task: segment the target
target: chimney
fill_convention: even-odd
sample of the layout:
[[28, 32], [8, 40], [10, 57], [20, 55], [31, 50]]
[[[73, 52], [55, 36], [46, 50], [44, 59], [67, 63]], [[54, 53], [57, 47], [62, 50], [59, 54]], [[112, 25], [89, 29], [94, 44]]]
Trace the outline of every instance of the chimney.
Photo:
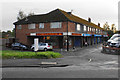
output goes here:
[[91, 22], [91, 18], [88, 18], [88, 22]]
[[70, 12], [66, 12], [70, 15], [72, 13]]
[[99, 28], [100, 27], [100, 23], [98, 23]]

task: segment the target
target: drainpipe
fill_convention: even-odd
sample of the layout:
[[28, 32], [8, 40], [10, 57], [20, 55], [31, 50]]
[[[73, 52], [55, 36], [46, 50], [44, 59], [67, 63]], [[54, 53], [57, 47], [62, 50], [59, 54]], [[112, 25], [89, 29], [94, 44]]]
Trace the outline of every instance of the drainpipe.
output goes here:
[[67, 22], [67, 51], [69, 51], [69, 41], [68, 30], [68, 20]]

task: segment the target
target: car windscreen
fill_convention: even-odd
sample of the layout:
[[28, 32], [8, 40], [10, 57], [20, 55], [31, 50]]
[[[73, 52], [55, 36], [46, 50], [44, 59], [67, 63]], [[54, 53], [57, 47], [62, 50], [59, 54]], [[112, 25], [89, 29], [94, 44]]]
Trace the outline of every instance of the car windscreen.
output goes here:
[[53, 44], [49, 43], [47, 44], [50, 46]]
[[110, 38], [110, 40], [114, 40], [115, 38], [120, 37], [120, 36], [114, 36]]
[[112, 40], [116, 41], [120, 41], [120, 37], [117, 37]]

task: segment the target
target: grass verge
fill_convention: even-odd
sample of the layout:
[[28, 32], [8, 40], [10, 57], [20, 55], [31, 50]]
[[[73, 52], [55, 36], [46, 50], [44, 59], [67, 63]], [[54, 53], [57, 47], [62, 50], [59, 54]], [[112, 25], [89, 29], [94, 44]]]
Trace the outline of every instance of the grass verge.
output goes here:
[[6, 50], [2, 50], [4, 51], [0, 51], [0, 55], [1, 55], [3, 59], [17, 58], [19, 59], [24, 58], [35, 58], [46, 59], [55, 58], [59, 58], [63, 56], [59, 53], [51, 51], [42, 52], [38, 52], [34, 53], [36, 52], [24, 51], [20, 51]]

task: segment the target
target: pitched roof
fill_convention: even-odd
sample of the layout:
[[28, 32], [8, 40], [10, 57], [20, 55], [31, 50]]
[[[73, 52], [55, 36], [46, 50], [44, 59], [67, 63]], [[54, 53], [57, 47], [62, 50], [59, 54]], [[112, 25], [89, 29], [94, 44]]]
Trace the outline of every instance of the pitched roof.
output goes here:
[[72, 14], [68, 14], [68, 13], [64, 11], [59, 9], [69, 20], [80, 23], [84, 24], [88, 26], [94, 27], [99, 29], [104, 30], [104, 29], [95, 24], [91, 22], [88, 22], [88, 21], [81, 18]]
[[[63, 21], [67, 21], [67, 18], [58, 10], [60, 9], [56, 9], [56, 10], [50, 12], [46, 14], [36, 15], [28, 16], [28, 17], [14, 23], [12, 23], [16, 25], [23, 24], [34, 23], [47, 22], [52, 22]], [[27, 18], [27, 22], [26, 20]]]
[[[16, 25], [23, 24], [34, 23], [47, 22], [51, 22], [66, 21], [72, 21], [78, 23], [85, 24], [83, 25], [94, 27], [98, 29], [104, 30], [104, 29], [95, 24], [91, 22], [89, 22], [86, 20], [72, 14], [68, 14], [68, 13], [60, 9], [55, 9], [57, 10], [54, 10], [46, 14], [38, 15], [36, 15], [30, 16], [21, 20], [14, 23]], [[27, 18], [27, 22], [26, 20]]]

